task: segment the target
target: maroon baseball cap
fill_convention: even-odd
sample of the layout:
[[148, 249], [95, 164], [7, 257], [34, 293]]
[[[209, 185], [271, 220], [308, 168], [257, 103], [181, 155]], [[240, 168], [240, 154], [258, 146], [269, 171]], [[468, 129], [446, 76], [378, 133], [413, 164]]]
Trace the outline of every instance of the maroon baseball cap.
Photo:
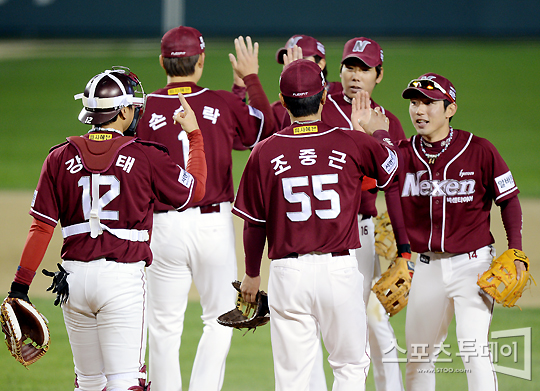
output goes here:
[[368, 67], [375, 67], [383, 64], [383, 51], [379, 44], [373, 40], [363, 37], [358, 37], [350, 40], [345, 44], [341, 63], [342, 63], [349, 58], [357, 58], [364, 62]]
[[298, 98], [306, 98], [320, 93], [325, 88], [325, 79], [319, 66], [315, 63], [311, 61], [303, 59], [299, 59], [287, 65], [283, 70], [280, 77], [280, 90], [283, 96]]
[[420, 76], [420, 77], [409, 82], [408, 86], [402, 93], [402, 97], [405, 99], [409, 99], [415, 96], [417, 91], [418, 92], [431, 99], [436, 100], [447, 100], [452, 103], [456, 103], [456, 91], [453, 85], [449, 80], [442, 76], [434, 73], [427, 73]]
[[279, 49], [276, 53], [276, 61], [280, 64], [284, 63], [283, 59], [283, 55], [287, 53], [287, 49], [294, 47], [296, 45], [302, 49], [303, 58], [317, 55], [321, 57], [321, 58], [325, 58], [325, 49], [323, 44], [314, 38], [310, 36], [302, 35], [294, 35], [286, 42], [285, 46]]
[[170, 30], [162, 36], [161, 45], [161, 53], [163, 57], [168, 58], [193, 56], [204, 52], [205, 43], [200, 32], [194, 28], [185, 26], [180, 26]]

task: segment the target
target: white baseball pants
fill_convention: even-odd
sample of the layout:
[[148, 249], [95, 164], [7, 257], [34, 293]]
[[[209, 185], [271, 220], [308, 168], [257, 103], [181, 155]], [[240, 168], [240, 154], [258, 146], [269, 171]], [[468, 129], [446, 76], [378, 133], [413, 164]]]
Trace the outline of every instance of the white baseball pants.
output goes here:
[[127, 391], [129, 387], [139, 385], [140, 370], [144, 364], [146, 344], [145, 331], [145, 310], [146, 282], [144, 270], [145, 262], [129, 263], [121, 263], [102, 259], [89, 262], [63, 261], [62, 265], [68, 273], [69, 299], [62, 307], [64, 319], [73, 355], [78, 387], [74, 390], [89, 391], [102, 391], [106, 386], [108, 391]]
[[[461, 254], [437, 254], [429, 252], [424, 254], [430, 258], [429, 263], [420, 262], [420, 256], [416, 262], [407, 308], [406, 325], [407, 355], [406, 384], [407, 391], [428, 391], [435, 390], [435, 362], [438, 354], [447, 335], [448, 326], [455, 313], [456, 321], [456, 333], [464, 366], [466, 370], [469, 390], [493, 391], [497, 390], [497, 380], [488, 347], [488, 336], [493, 307], [493, 299], [483, 292], [477, 284], [478, 276], [489, 269], [492, 260], [495, 255], [494, 250], [490, 245], [472, 252]], [[452, 358], [440, 353], [439, 357], [447, 360]]]
[[149, 361], [149, 377], [152, 384], [152, 391], [182, 391], [179, 355], [184, 318], [190, 288], [193, 280], [198, 291], [202, 308], [203, 331], [193, 365], [189, 387], [189, 391], [219, 391], [223, 383], [226, 359], [230, 346], [233, 329], [218, 324], [216, 318], [235, 307], [236, 293], [231, 284], [237, 277], [237, 267], [234, 230], [230, 203], [220, 203], [221, 211], [216, 213], [201, 213], [199, 208], [190, 208], [184, 212], [171, 211], [166, 213], [154, 214], [154, 224], [151, 246], [154, 256], [153, 264], [147, 269], [149, 294], [148, 305]]
[[276, 387], [277, 391], [307, 391], [320, 343], [319, 336], [321, 334], [329, 354], [328, 360], [334, 374], [333, 391], [364, 390], [369, 364], [365, 354], [367, 334], [365, 306], [361, 299], [363, 288], [363, 276], [359, 273], [355, 256], [346, 256], [334, 257], [330, 254], [318, 255], [307, 254], [294, 258], [279, 259], [271, 261], [268, 293], [271, 319], [270, 323]]

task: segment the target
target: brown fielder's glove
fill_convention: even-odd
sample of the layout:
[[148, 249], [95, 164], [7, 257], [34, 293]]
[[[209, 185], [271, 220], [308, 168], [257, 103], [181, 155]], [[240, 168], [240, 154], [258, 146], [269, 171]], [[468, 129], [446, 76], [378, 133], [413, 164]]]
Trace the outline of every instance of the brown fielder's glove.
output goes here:
[[43, 356], [48, 349], [50, 337], [46, 319], [37, 311], [33, 305], [26, 301], [18, 298], [7, 297], [2, 304], [0, 308], [0, 320], [6, 343], [11, 354], [15, 359], [26, 367], [35, 362]]
[[[522, 294], [526, 286], [530, 279], [534, 280], [530, 274], [529, 267], [530, 262], [524, 252], [516, 249], [509, 249], [500, 256], [492, 261], [490, 268], [480, 276], [477, 283], [482, 289], [499, 303], [506, 307], [513, 307]], [[517, 280], [517, 272], [514, 261], [517, 260], [524, 262], [526, 266], [526, 270], [522, 272], [519, 280]], [[501, 288], [498, 287], [502, 284]]]
[[242, 283], [239, 281], [235, 281], [231, 283], [238, 292], [236, 307], [232, 310], [219, 316], [216, 321], [222, 325], [239, 329], [246, 329], [248, 331], [264, 325], [270, 321], [269, 313], [268, 300], [267, 294], [263, 291], [259, 291], [256, 296], [256, 303], [249, 303], [243, 300], [240, 287]]
[[394, 260], [398, 256], [397, 251], [397, 246], [390, 219], [387, 211], [374, 218], [374, 222], [375, 228], [374, 227], [375, 245], [375, 249], [377, 254], [385, 258], [390, 261]]
[[396, 314], [407, 305], [412, 278], [414, 271], [414, 263], [405, 258], [397, 258], [381, 276], [372, 289], [388, 314], [392, 316]]

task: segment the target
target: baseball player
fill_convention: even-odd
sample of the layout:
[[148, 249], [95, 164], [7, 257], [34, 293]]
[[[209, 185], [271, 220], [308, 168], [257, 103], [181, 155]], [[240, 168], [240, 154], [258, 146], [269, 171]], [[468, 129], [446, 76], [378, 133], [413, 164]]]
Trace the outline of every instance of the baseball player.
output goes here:
[[333, 127], [320, 121], [322, 107], [326, 100], [325, 80], [320, 68], [313, 62], [301, 58], [286, 66], [280, 77], [280, 98], [289, 113], [293, 124], [255, 146], [246, 165], [232, 212], [245, 220], [244, 243], [246, 271], [241, 288], [245, 301], [253, 302], [260, 285], [260, 264], [266, 237], [271, 262], [268, 292], [276, 390], [307, 390], [322, 336], [329, 355], [329, 362], [334, 374], [334, 389], [364, 390], [369, 361], [365, 351], [367, 334], [365, 308], [362, 298], [364, 278], [360, 273], [352, 249], [360, 247], [357, 218], [361, 181], [366, 175], [377, 179], [379, 187], [386, 188], [391, 183], [398, 167], [393, 145], [377, 142], [389, 137], [386, 131], [388, 123], [385, 116], [369, 108], [369, 99], [364, 93], [353, 114], [355, 121], [364, 118], [364, 128], [373, 138], [362, 132]]
[[[374, 101], [371, 97], [374, 89], [383, 79], [383, 50], [376, 41], [364, 37], [352, 38], [344, 44], [340, 73], [342, 91], [329, 96], [322, 112], [322, 122], [350, 129], [355, 125], [351, 120], [352, 100], [358, 91], [366, 91], [370, 97], [371, 108], [379, 110], [389, 119], [389, 132], [391, 139], [395, 142], [406, 138], [402, 127], [397, 117]], [[370, 355], [372, 359], [377, 390], [403, 390], [402, 377], [397, 358], [397, 351], [387, 349], [393, 345], [395, 337], [387, 315], [378, 315], [372, 319], [370, 331], [370, 343], [374, 348]], [[371, 288], [371, 278], [380, 278], [380, 269], [375, 251], [374, 226], [372, 218], [377, 215], [375, 181], [368, 178], [362, 184], [362, 196], [358, 216], [359, 231], [362, 247], [356, 250], [359, 269], [369, 283], [364, 284], [363, 299], [368, 306]], [[386, 202], [398, 246], [398, 255], [410, 259], [411, 252], [401, 212], [395, 208], [399, 203], [399, 196], [395, 193], [385, 193]], [[286, 117], [284, 123], [291, 123]]]
[[69, 286], [69, 297], [62, 307], [66, 327], [73, 354], [76, 378], [75, 391], [130, 390], [146, 391], [144, 367], [145, 349], [145, 302], [146, 292], [145, 267], [152, 263], [152, 255], [149, 245], [149, 234], [152, 227], [152, 204], [158, 200], [180, 209], [204, 197], [206, 169], [202, 137], [194, 113], [181, 95], [180, 100], [185, 111], [175, 116], [190, 140], [190, 155], [187, 171], [177, 166], [168, 155], [164, 147], [122, 135], [129, 129], [134, 129], [144, 106], [144, 92], [138, 78], [126, 68], [113, 68], [97, 75], [89, 81], [83, 93], [74, 96], [84, 102], [78, 120], [93, 127], [85, 136], [69, 137], [68, 141], [52, 148], [44, 163], [30, 211], [33, 220], [10, 293], [26, 296], [35, 273], [41, 262], [56, 225], [60, 221], [64, 238], [62, 256]]
[[232, 175], [232, 160], [233, 138], [238, 137], [245, 147], [251, 147], [273, 129], [271, 108], [258, 79], [258, 44], [241, 37], [235, 40], [236, 56], [230, 55], [233, 67], [246, 83], [250, 99], [250, 106], [229, 91], [215, 91], [196, 85], [203, 73], [205, 58], [205, 43], [201, 33], [192, 27], [181, 26], [168, 31], [162, 38], [160, 62], [167, 75], [167, 85], [149, 95], [145, 113], [138, 126], [137, 133], [140, 138], [163, 143], [171, 152], [171, 156], [179, 166], [184, 167], [188, 154], [189, 141], [170, 119], [178, 107], [175, 97], [181, 91], [194, 110], [204, 139], [208, 168], [205, 197], [185, 210], [179, 211], [159, 202], [155, 204], [154, 227], [151, 246], [154, 256], [154, 263], [148, 271], [149, 297], [149, 375], [154, 391], [178, 391], [182, 389], [179, 361], [178, 357], [189, 290], [193, 280], [200, 296], [204, 326], [194, 362], [189, 386], [189, 390], [218, 391], [222, 386], [226, 361], [233, 329], [217, 324], [217, 317], [235, 305], [235, 294], [230, 284], [237, 278], [237, 265], [234, 230], [231, 209], [234, 193]]
[[[435, 390], [434, 360], [442, 353], [449, 323], [455, 315], [457, 339], [467, 375], [469, 390], [497, 390], [497, 382], [488, 347], [488, 335], [494, 300], [477, 286], [477, 277], [488, 269], [495, 254], [493, 237], [490, 232], [490, 213], [493, 200], [500, 208], [510, 248], [522, 250], [522, 215], [518, 195], [519, 191], [508, 167], [494, 146], [487, 140], [450, 126], [450, 120], [457, 111], [456, 90], [449, 80], [435, 73], [427, 73], [410, 82], [401, 95], [410, 100], [409, 111], [412, 123], [418, 134], [400, 143], [404, 166], [399, 176], [399, 194], [412, 250], [419, 254], [409, 297], [406, 321], [407, 354], [406, 387], [408, 391], [421, 390]], [[518, 277], [525, 266], [521, 261], [516, 261]]]

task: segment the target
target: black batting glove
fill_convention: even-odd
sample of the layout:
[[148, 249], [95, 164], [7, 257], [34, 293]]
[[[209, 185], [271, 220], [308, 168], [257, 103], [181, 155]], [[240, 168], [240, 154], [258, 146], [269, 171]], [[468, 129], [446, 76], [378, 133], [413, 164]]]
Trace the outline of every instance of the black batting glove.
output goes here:
[[67, 277], [69, 273], [67, 273], [60, 263], [56, 263], [60, 271], [53, 272], [43, 269], [42, 272], [45, 275], [53, 278], [52, 283], [47, 290], [57, 294], [57, 296], [54, 302], [54, 305], [57, 306], [60, 304], [64, 304], [67, 302], [69, 295], [69, 286], [67, 281]]

